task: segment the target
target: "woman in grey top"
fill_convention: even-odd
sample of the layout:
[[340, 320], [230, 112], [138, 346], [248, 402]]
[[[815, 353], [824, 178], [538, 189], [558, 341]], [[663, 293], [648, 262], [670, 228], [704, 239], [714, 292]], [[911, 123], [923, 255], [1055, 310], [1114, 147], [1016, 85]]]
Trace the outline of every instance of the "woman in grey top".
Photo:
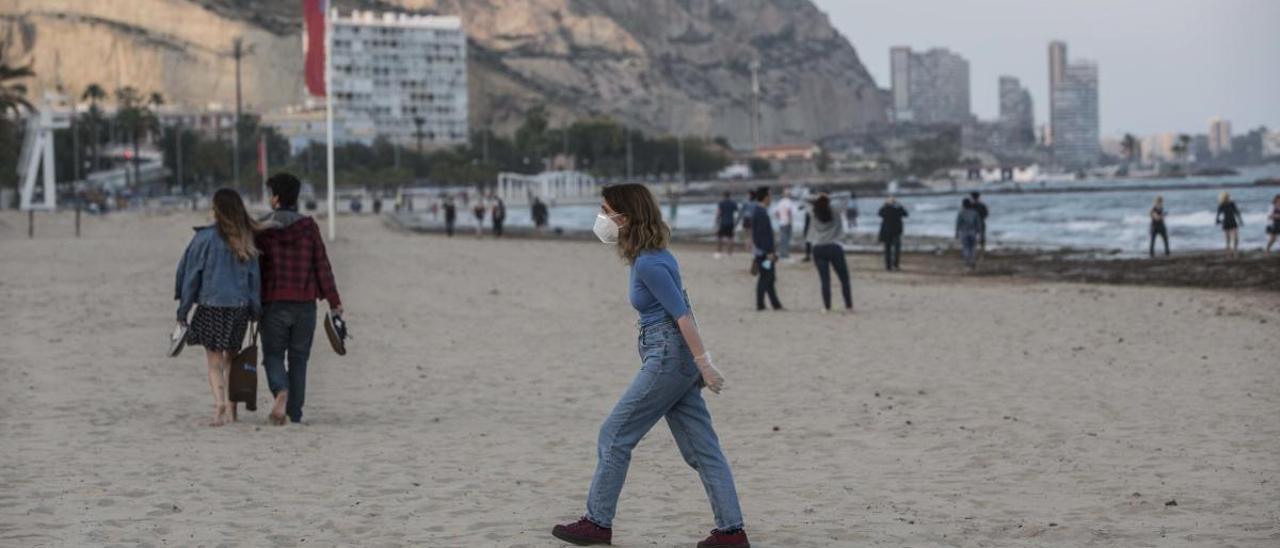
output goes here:
[[808, 243], [812, 244], [812, 256], [820, 278], [824, 312], [829, 312], [831, 308], [830, 268], [834, 268], [841, 285], [846, 315], [853, 312], [849, 271], [843, 247], [839, 242], [844, 236], [842, 213], [834, 212], [828, 194], [822, 193], [812, 202], [812, 224], [806, 238]]

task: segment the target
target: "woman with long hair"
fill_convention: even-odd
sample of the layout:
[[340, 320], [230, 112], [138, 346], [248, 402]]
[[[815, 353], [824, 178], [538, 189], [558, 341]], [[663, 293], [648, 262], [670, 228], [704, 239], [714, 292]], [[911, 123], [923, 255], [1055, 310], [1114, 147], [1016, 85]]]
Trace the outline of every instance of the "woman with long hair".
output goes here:
[[812, 203], [812, 225], [807, 240], [812, 246], [813, 261], [820, 278], [821, 293], [825, 312], [831, 311], [831, 290], [830, 269], [834, 270], [840, 282], [846, 314], [853, 312], [849, 271], [843, 247], [840, 243], [844, 235], [842, 215], [834, 212], [828, 194], [822, 193]]
[[683, 288], [678, 262], [667, 248], [670, 232], [650, 191], [641, 184], [622, 184], [606, 187], [593, 231], [602, 242], [616, 247], [620, 256], [630, 267], [630, 302], [639, 314], [639, 352], [643, 365], [600, 429], [597, 449], [598, 461], [588, 493], [586, 513], [578, 522], [555, 526], [552, 533], [556, 538], [578, 545], [611, 545], [613, 518], [633, 449], [658, 420], [665, 417], [683, 457], [698, 473], [710, 501], [716, 525], [710, 536], [698, 544], [698, 548], [749, 548], [731, 469], [722, 451], [701, 391], [705, 387], [718, 394], [724, 387], [724, 379], [703, 344], [689, 300]]
[[238, 193], [230, 189], [220, 189], [213, 195], [212, 204], [213, 225], [197, 228], [177, 268], [175, 297], [178, 301], [177, 322], [185, 328], [192, 305], [198, 305], [187, 331], [187, 344], [205, 346], [209, 381], [214, 403], [212, 426], [220, 426], [236, 419], [235, 409], [228, 400], [227, 377], [231, 360], [241, 347], [248, 324], [261, 311], [260, 294], [261, 282], [257, 249], [254, 243], [254, 235], [259, 226], [249, 215]]
[[1237, 206], [1225, 190], [1219, 195], [1219, 205], [1216, 217], [1216, 224], [1220, 224], [1224, 233], [1226, 245], [1226, 254], [1228, 258], [1234, 258], [1238, 247], [1238, 235], [1239, 227], [1243, 225], [1242, 216]]

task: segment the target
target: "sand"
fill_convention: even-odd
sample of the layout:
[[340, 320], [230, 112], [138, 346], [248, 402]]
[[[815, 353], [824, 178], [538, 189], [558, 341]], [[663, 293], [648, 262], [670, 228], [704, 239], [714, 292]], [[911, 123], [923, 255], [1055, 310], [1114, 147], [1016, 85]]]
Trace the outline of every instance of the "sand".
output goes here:
[[[594, 463], [594, 439], [600, 423], [637, 368], [633, 311], [626, 302], [626, 271], [609, 249], [596, 243], [455, 238], [394, 232], [374, 217], [341, 218], [341, 238], [329, 246], [355, 338], [347, 357], [333, 355], [320, 334], [313, 354], [305, 426], [267, 427], [265, 378], [259, 411], [224, 429], [204, 427], [211, 410], [201, 348], [189, 349], [177, 360], [162, 357], [174, 312], [172, 270], [199, 216], [123, 214], [85, 219], [85, 237], [73, 239], [69, 215], [39, 215], [36, 240], [26, 240], [25, 216], [5, 211], [0, 222], [0, 546], [417, 546], [554, 547], [550, 525], [580, 516]], [[779, 290], [790, 312], [757, 314], [744, 257], [717, 261], [701, 248], [676, 248], [708, 342], [730, 381], [726, 393], [707, 398], [737, 479], [752, 543], [759, 547], [860, 546], [1280, 546], [1280, 300], [1278, 293], [1049, 283], [1006, 277], [939, 276], [913, 272], [886, 275], [871, 256], [855, 259], [856, 316], [820, 315], [817, 277], [808, 264], [782, 265]], [[614, 529], [618, 546], [691, 546], [713, 526], [703, 491], [661, 423], [637, 449]]]

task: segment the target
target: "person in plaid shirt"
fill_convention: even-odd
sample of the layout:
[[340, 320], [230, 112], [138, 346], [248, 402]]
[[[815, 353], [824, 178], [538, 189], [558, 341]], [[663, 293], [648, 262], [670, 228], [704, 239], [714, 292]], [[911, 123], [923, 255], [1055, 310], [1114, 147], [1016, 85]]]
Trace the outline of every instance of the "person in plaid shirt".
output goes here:
[[267, 179], [273, 211], [260, 220], [263, 230], [254, 238], [260, 253], [262, 312], [260, 323], [264, 361], [269, 387], [275, 399], [270, 418], [272, 424], [283, 425], [286, 417], [294, 423], [301, 422], [305, 394], [306, 370], [316, 325], [316, 299], [326, 299], [335, 317], [341, 315], [342, 307], [331, 267], [318, 226], [313, 218], [297, 213], [297, 203], [301, 185], [297, 178], [287, 173], [278, 173]]

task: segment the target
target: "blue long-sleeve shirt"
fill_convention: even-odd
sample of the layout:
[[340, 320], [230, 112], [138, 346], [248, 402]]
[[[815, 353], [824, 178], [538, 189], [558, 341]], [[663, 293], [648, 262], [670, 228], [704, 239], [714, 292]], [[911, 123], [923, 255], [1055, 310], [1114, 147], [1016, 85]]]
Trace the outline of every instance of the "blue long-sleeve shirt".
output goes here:
[[667, 249], [646, 251], [636, 258], [631, 269], [629, 298], [632, 305], [639, 313], [641, 326], [665, 319], [677, 320], [688, 313], [678, 264], [674, 256]]
[[775, 250], [774, 232], [772, 226], [770, 217], [766, 207], [757, 206], [752, 213], [752, 239], [754, 247], [759, 254], [766, 255], [773, 254]]

